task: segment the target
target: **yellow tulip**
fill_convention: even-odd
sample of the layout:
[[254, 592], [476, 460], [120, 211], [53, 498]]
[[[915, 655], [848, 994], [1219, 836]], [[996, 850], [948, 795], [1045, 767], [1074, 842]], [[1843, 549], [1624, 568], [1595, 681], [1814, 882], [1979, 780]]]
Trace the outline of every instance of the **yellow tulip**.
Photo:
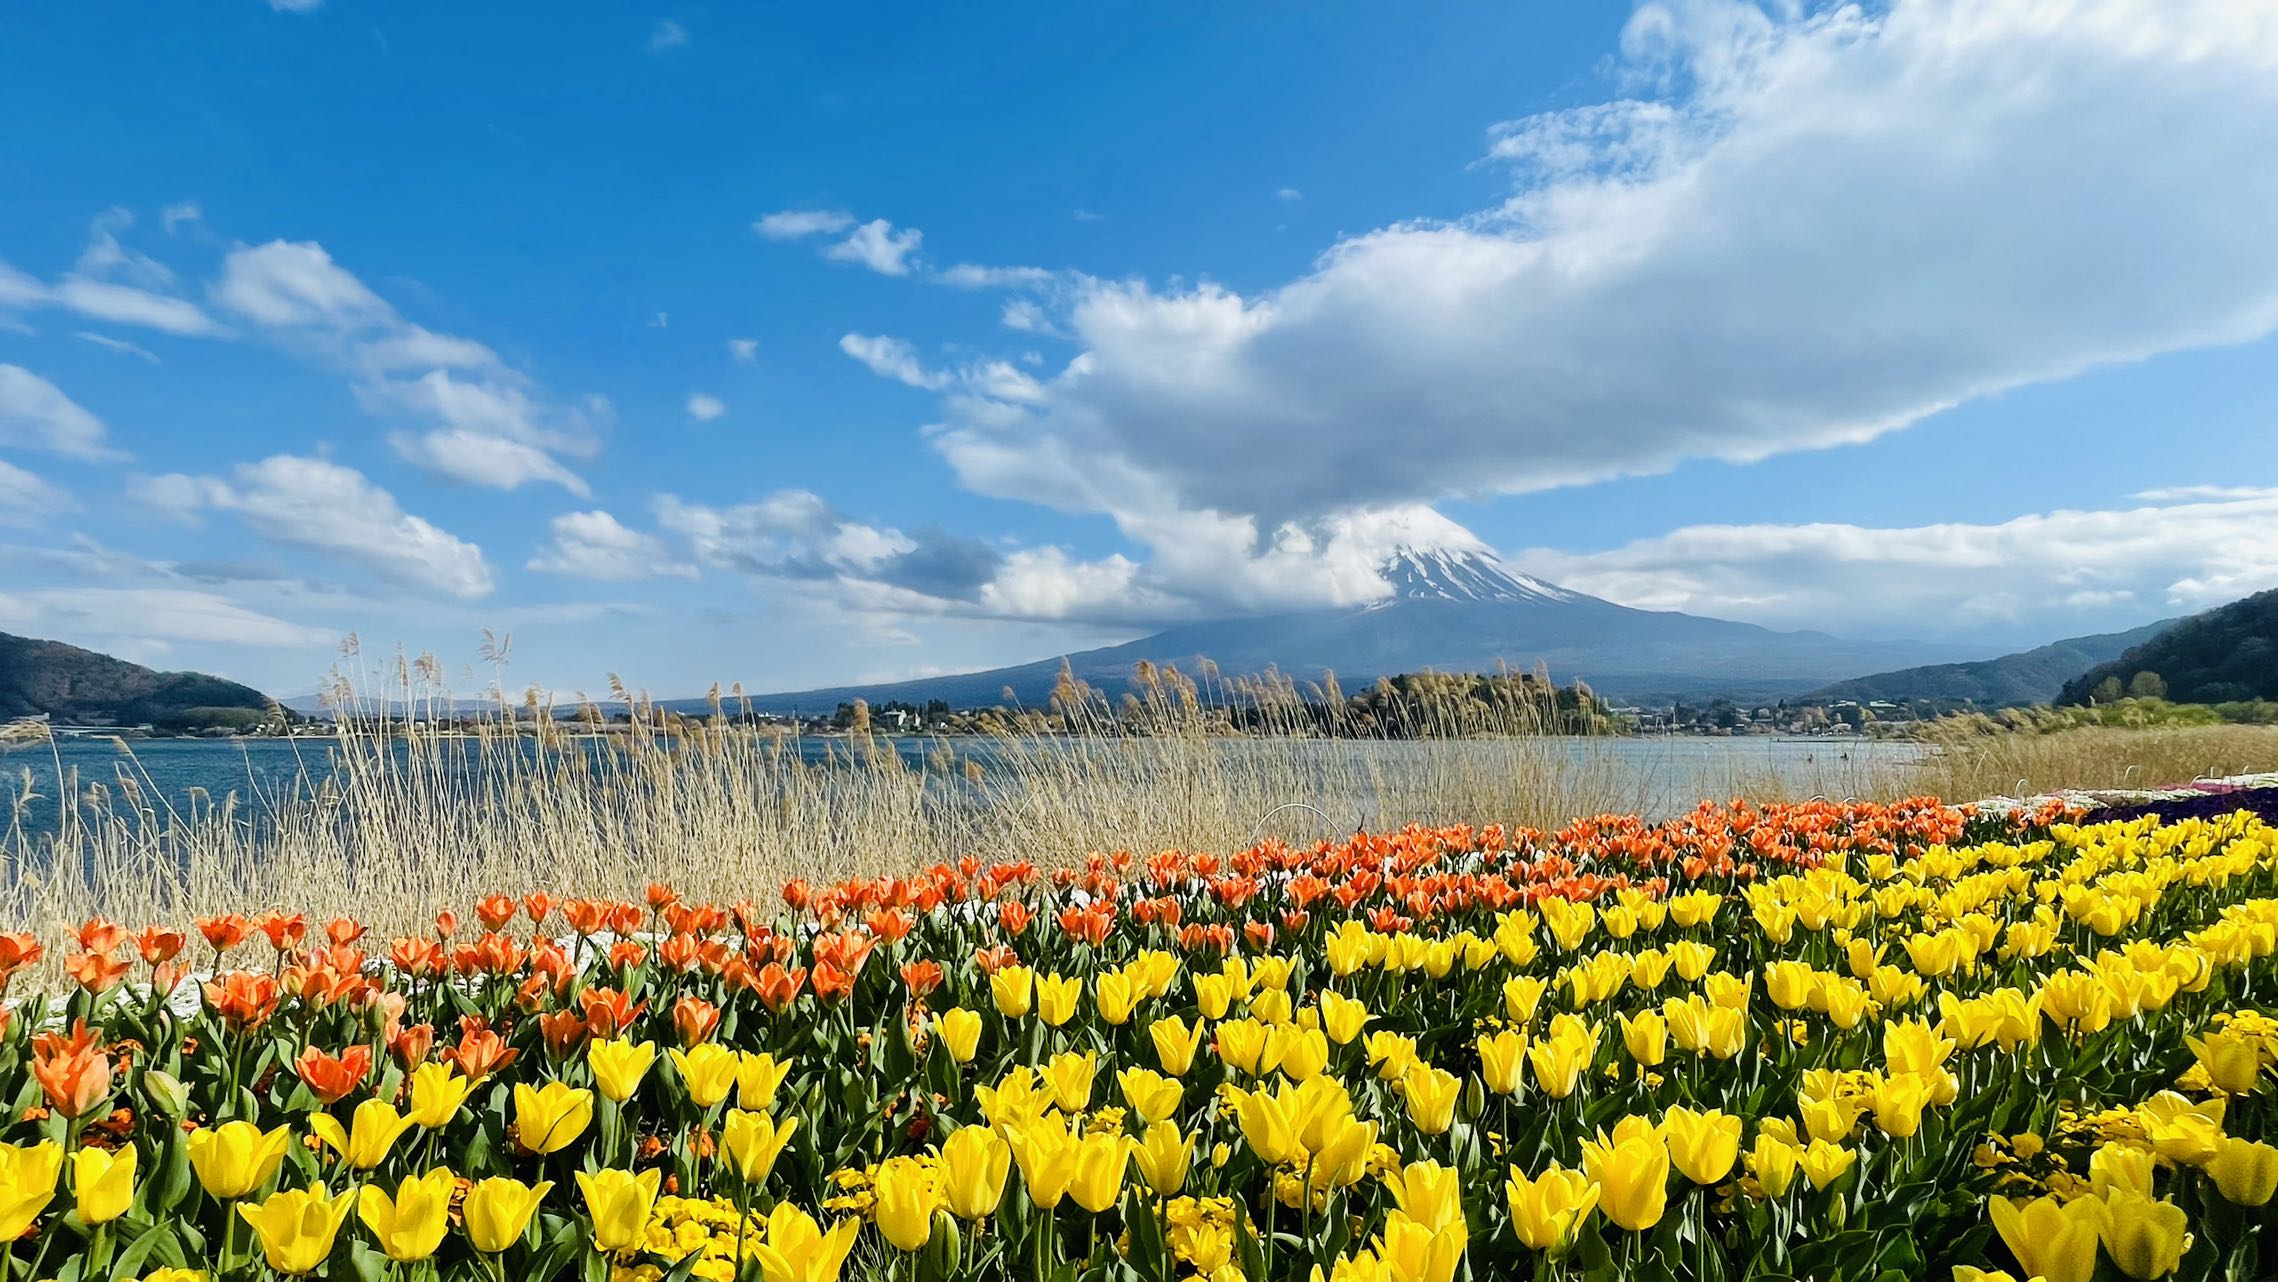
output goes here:
[[1353, 1119], [1348, 1112], [1324, 1128], [1318, 1144], [1308, 1144], [1309, 1155], [1307, 1170], [1310, 1187], [1315, 1190], [1348, 1187], [1359, 1182], [1368, 1172], [1368, 1161], [1378, 1136], [1378, 1124], [1374, 1122], [1361, 1123]]
[[2278, 1191], [2278, 1146], [2236, 1137], [2225, 1137], [2215, 1156], [2203, 1167], [2225, 1199], [2239, 1206], [2258, 1207], [2267, 1204]]
[[2256, 1042], [2234, 1033], [2225, 1032], [2203, 1037], [2187, 1037], [2186, 1043], [2209, 1081], [2218, 1090], [2230, 1095], [2246, 1094], [2256, 1089], [2261, 1067], [2260, 1048]]
[[1529, 1248], [1558, 1256], [1572, 1243], [1576, 1230], [1597, 1206], [1601, 1190], [1583, 1173], [1554, 1164], [1540, 1176], [1530, 1179], [1516, 1167], [1510, 1169], [1506, 1190], [1508, 1207], [1514, 1230]]
[[359, 1192], [358, 1215], [389, 1259], [402, 1263], [426, 1259], [439, 1247], [449, 1224], [449, 1210], [457, 1179], [448, 1168], [437, 1168], [424, 1176], [404, 1178], [392, 1200], [378, 1185], [366, 1184]]
[[1034, 1007], [1034, 973], [1030, 968], [1023, 966], [1008, 966], [999, 969], [989, 977], [994, 1002], [1000, 1013], [1010, 1019], [1024, 1018]]
[[1326, 1070], [1329, 1054], [1329, 1042], [1321, 1030], [1282, 1026], [1272, 1029], [1271, 1045], [1275, 1048], [1270, 1054], [1283, 1074], [1292, 1080], [1301, 1082], [1317, 1076]]
[[1178, 1016], [1161, 1018], [1149, 1025], [1149, 1033], [1161, 1070], [1174, 1077], [1184, 1077], [1191, 1069], [1195, 1055], [1204, 1038], [1204, 1028], [1199, 1022], [1191, 1030]]
[[794, 1062], [787, 1060], [779, 1060], [770, 1053], [745, 1051], [738, 1054], [736, 1074], [737, 1106], [747, 1110], [767, 1111], [772, 1109], [775, 1098]]
[[1133, 1067], [1124, 1069], [1118, 1075], [1118, 1084], [1125, 1100], [1144, 1122], [1151, 1124], [1165, 1121], [1177, 1112], [1183, 1097], [1183, 1087], [1176, 1079], [1165, 1077], [1145, 1069]]
[[0, 1142], [0, 1241], [15, 1241], [34, 1225], [55, 1195], [55, 1181], [64, 1174], [64, 1146], [51, 1140], [29, 1145]]
[[645, 1241], [647, 1223], [659, 1189], [662, 1171], [652, 1168], [636, 1174], [622, 1169], [607, 1169], [592, 1173], [580, 1171], [575, 1174], [593, 1224], [592, 1245], [604, 1252], [634, 1249]]
[[1133, 1149], [1132, 1157], [1141, 1179], [1154, 1194], [1161, 1198], [1175, 1197], [1183, 1187], [1191, 1164], [1196, 1137], [1184, 1132], [1175, 1122], [1159, 1121], [1149, 1126]]
[[587, 1049], [587, 1060], [599, 1092], [611, 1101], [622, 1102], [636, 1091], [654, 1063], [657, 1049], [653, 1041], [634, 1042], [621, 1038], [592, 1040]]
[[283, 1125], [265, 1133], [248, 1121], [233, 1121], [190, 1133], [187, 1139], [187, 1156], [202, 1188], [210, 1195], [222, 1199], [241, 1199], [267, 1183], [275, 1174], [292, 1141], [291, 1129]]
[[1801, 1151], [1797, 1146], [1769, 1133], [1760, 1133], [1748, 1156], [1748, 1169], [1766, 1196], [1775, 1199], [1783, 1195], [1791, 1185], [1799, 1167]]
[[2170, 1202], [2153, 1200], [2131, 1192], [2117, 1190], [2104, 1200], [2108, 1213], [2100, 1234], [2105, 1251], [2124, 1274], [2144, 1282], [2165, 1276], [2178, 1268], [2188, 1235], [2187, 1213]]
[[1536, 1039], [1526, 1052], [1538, 1086], [1554, 1099], [1563, 1099], [1572, 1095], [1595, 1054], [1595, 1044], [1583, 1037], [1569, 1032]]
[[1086, 1136], [1076, 1144], [1073, 1173], [1067, 1195], [1087, 1211], [1099, 1214], [1113, 1205], [1120, 1196], [1131, 1148], [1131, 1140], [1120, 1134], [1099, 1133]]
[[1144, 988], [1129, 975], [1118, 970], [1100, 973], [1095, 982], [1096, 1004], [1102, 1020], [1110, 1026], [1120, 1026], [1129, 1021], [1139, 1000], [1144, 996]]
[[92, 1225], [110, 1221], [125, 1213], [132, 1204], [138, 1151], [128, 1143], [114, 1152], [90, 1147], [79, 1149], [71, 1154], [72, 1179], [78, 1215], [83, 1222]]
[[324, 1264], [331, 1251], [340, 1226], [358, 1195], [350, 1189], [328, 1199], [320, 1189], [279, 1192], [258, 1205], [242, 1204], [234, 1209], [255, 1230], [270, 1268], [288, 1275], [309, 1275]]
[[1891, 1136], [1903, 1139], [1914, 1135], [1920, 1128], [1924, 1108], [1932, 1099], [1933, 1087], [1919, 1075], [1909, 1072], [1881, 1076], [1876, 1083], [1870, 1100], [1877, 1127]]
[[1672, 1162], [1693, 1184], [1715, 1186], [1724, 1179], [1738, 1159], [1742, 1123], [1739, 1117], [1714, 1110], [1699, 1112], [1677, 1105], [1666, 1111], [1662, 1125], [1662, 1133]]
[[1198, 1008], [1203, 1016], [1213, 1020], [1224, 1018], [1234, 998], [1234, 986], [1230, 978], [1222, 975], [1196, 975], [1194, 983]]
[[1042, 1209], [1052, 1210], [1066, 1194], [1075, 1173], [1077, 1138], [1070, 1130], [1066, 1119], [1056, 1112], [1006, 1127], [1006, 1134], [1031, 1203]]
[[308, 1130], [355, 1169], [369, 1170], [378, 1166], [398, 1139], [416, 1124], [413, 1117], [399, 1114], [386, 1100], [368, 1099], [356, 1105], [347, 1128], [326, 1113], [311, 1114]]
[[1854, 1165], [1858, 1156], [1857, 1151], [1829, 1141], [1815, 1138], [1804, 1148], [1800, 1158], [1800, 1165], [1814, 1189], [1824, 1189], [1842, 1178]]
[[541, 1182], [534, 1187], [507, 1177], [494, 1177], [474, 1183], [465, 1196], [462, 1208], [467, 1236], [477, 1251], [490, 1254], [502, 1252], [521, 1240], [544, 1197], [554, 1185], [550, 1182]]
[[1455, 1109], [1462, 1087], [1461, 1080], [1443, 1070], [1418, 1064], [1401, 1079], [1401, 1092], [1404, 1097], [1408, 1119], [1420, 1131], [1429, 1135], [1444, 1134], [1453, 1123]]
[[1467, 1238], [1466, 1220], [1461, 1200], [1461, 1175], [1457, 1169], [1426, 1160], [1407, 1163], [1396, 1173], [1385, 1177], [1385, 1184], [1402, 1214], [1435, 1233], [1455, 1238], [1459, 1245]]
[[1004, 1138], [988, 1127], [962, 1126], [950, 1134], [943, 1145], [940, 1159], [942, 1196], [954, 1215], [969, 1220], [981, 1220], [994, 1214], [999, 1207], [1012, 1159], [1011, 1149]]
[[1080, 978], [1055, 976], [1039, 977], [1036, 981], [1036, 1005], [1038, 1017], [1049, 1026], [1058, 1027], [1067, 1023], [1076, 1013], [1083, 989]]
[[1319, 1005], [1322, 1027], [1329, 1040], [1340, 1046], [1349, 1044], [1360, 1036], [1371, 1016], [1365, 1004], [1326, 989], [1320, 994]]
[[2155, 1155], [2149, 1150], [2118, 1143], [2106, 1143], [2093, 1152], [2090, 1159], [2090, 1183], [2092, 1192], [2099, 1197], [2107, 1196], [2117, 1190], [2131, 1191], [2147, 1197], [2152, 1196], [2157, 1166]]
[[1042, 1079], [1053, 1095], [1054, 1101], [1062, 1111], [1072, 1114], [1080, 1113], [1088, 1107], [1095, 1083], [1097, 1064], [1097, 1053], [1088, 1051], [1081, 1054], [1066, 1052], [1055, 1057], [1042, 1072]]
[[684, 1051], [676, 1047], [668, 1052], [683, 1089], [698, 1108], [708, 1109], [719, 1106], [737, 1086], [742, 1061], [736, 1052], [716, 1042], [706, 1042]]
[[515, 1133], [523, 1149], [538, 1154], [552, 1154], [575, 1142], [591, 1124], [595, 1108], [593, 1092], [554, 1080], [537, 1089], [526, 1083], [517, 1084], [513, 1089]]
[[431, 1130], [443, 1127], [454, 1119], [472, 1089], [472, 1083], [452, 1065], [431, 1061], [420, 1064], [411, 1074], [408, 1116], [420, 1127]]
[[2109, 1215], [2105, 1202], [2095, 1197], [2080, 1197], [2067, 1204], [2049, 1195], [2030, 1202], [2016, 1202], [1997, 1196], [1987, 1203], [1996, 1231], [2029, 1276], [2040, 1276], [2048, 1282], [2087, 1282], [2094, 1273], [2101, 1231]]
[[1619, 1123], [1611, 1137], [1602, 1131], [1581, 1142], [1585, 1172], [1600, 1192], [1599, 1206], [1609, 1221], [1632, 1232], [1647, 1230], [1658, 1224], [1666, 1208], [1667, 1179], [1670, 1163], [1668, 1150], [1658, 1130], [1642, 1118], [1630, 1117]]
[[1376, 1066], [1378, 1078], [1383, 1081], [1396, 1082], [1406, 1075], [1407, 1071], [1420, 1062], [1415, 1039], [1389, 1030], [1380, 1030], [1367, 1035], [1366, 1047], [1370, 1062]]
[[1500, 1095], [1512, 1095], [1519, 1090], [1527, 1040], [1524, 1034], [1515, 1030], [1506, 1029], [1495, 1034], [1478, 1038], [1476, 1043], [1481, 1062], [1482, 1081], [1487, 1090]]
[[905, 1252], [914, 1252], [924, 1248], [931, 1238], [933, 1217], [937, 1196], [934, 1180], [926, 1165], [911, 1157], [888, 1158], [877, 1168], [874, 1184], [874, 1221], [882, 1234], [894, 1247]]
[[1648, 1010], [1632, 1015], [1617, 1016], [1625, 1047], [1633, 1062], [1642, 1067], [1657, 1067], [1665, 1061], [1669, 1025], [1659, 1012]]
[[1293, 1096], [1275, 1097], [1261, 1090], [1239, 1093], [1236, 1106], [1236, 1118], [1240, 1131], [1260, 1158], [1268, 1164], [1277, 1164], [1291, 1160], [1299, 1149]]
[[1272, 1071], [1274, 1063], [1267, 1058], [1271, 1037], [1267, 1027], [1251, 1018], [1225, 1020], [1217, 1028], [1215, 1041], [1219, 1058], [1230, 1067], [1246, 1076], [1261, 1076]]
[[955, 1063], [962, 1064], [970, 1062], [975, 1057], [982, 1028], [982, 1020], [978, 1013], [961, 1007], [955, 1007], [942, 1011], [935, 1019], [935, 1028], [942, 1044]]
[[858, 1218], [843, 1218], [826, 1234], [809, 1214], [788, 1202], [782, 1202], [768, 1215], [759, 1241], [750, 1248], [759, 1264], [764, 1282], [836, 1282], [862, 1225]]
[[1521, 1026], [1531, 1023], [1547, 988], [1547, 980], [1538, 976], [1518, 976], [1506, 981], [1502, 988], [1506, 1016], [1511, 1023]]
[[63, 1148], [53, 1140], [27, 1146], [0, 1143], [0, 1242], [12, 1242], [30, 1229], [51, 1202], [64, 1162]]
[[1449, 1282], [1461, 1262], [1464, 1243], [1455, 1236], [1437, 1233], [1402, 1212], [1394, 1211], [1386, 1215], [1383, 1229], [1374, 1242], [1375, 1253], [1391, 1282]]
[[2182, 1165], [2200, 1165], [2214, 1156], [2224, 1135], [2223, 1124], [2225, 1100], [2220, 1097], [2195, 1104], [2174, 1091], [2163, 1091], [2136, 1107], [2135, 1113], [2154, 1149], [2159, 1155]]
[[753, 1110], [730, 1109], [723, 1120], [720, 1145], [731, 1167], [745, 1184], [755, 1186], [765, 1181], [777, 1159], [797, 1129], [799, 1123], [796, 1117], [785, 1118], [779, 1125], [767, 1114]]

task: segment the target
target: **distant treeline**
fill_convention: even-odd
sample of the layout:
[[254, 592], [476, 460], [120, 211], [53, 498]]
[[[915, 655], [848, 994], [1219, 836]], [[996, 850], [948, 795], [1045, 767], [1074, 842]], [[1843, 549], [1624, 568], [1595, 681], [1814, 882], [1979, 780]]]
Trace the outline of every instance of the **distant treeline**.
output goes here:
[[1112, 698], [1085, 685], [1064, 671], [1050, 703], [1066, 731], [1136, 734], [1186, 732], [1202, 726], [1236, 734], [1277, 735], [1302, 734], [1369, 739], [1429, 739], [1521, 734], [1614, 734], [1624, 728], [1584, 682], [1558, 686], [1545, 672], [1453, 673], [1421, 672], [1382, 677], [1357, 690], [1346, 692], [1333, 675], [1302, 682], [1279, 673], [1227, 678], [1205, 665], [1198, 677], [1171, 667], [1142, 663], [1136, 667], [1130, 687]]

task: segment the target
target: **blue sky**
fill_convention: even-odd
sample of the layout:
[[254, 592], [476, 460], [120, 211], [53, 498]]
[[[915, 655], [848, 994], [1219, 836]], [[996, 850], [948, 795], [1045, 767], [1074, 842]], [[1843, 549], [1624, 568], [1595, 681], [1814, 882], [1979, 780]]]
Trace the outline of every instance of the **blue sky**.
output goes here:
[[231, 0], [117, 18], [45, 5], [0, 22], [0, 628], [239, 677], [281, 694], [313, 689], [343, 636], [439, 654], [462, 687], [484, 627], [515, 637], [506, 683], [599, 690], [609, 672], [668, 695], [737, 680], [763, 690], [989, 666], [1130, 637], [1177, 619], [1370, 600], [1380, 557], [1403, 541], [1491, 549], [1521, 568], [1623, 602], [1867, 636], [1920, 636], [1997, 649], [2161, 618], [2278, 584], [2278, 242], [2278, 29], [2249, 6], [2145, 0], [1929, 0], [1854, 11], [1725, 3], [1234, 6], [476, 6]]

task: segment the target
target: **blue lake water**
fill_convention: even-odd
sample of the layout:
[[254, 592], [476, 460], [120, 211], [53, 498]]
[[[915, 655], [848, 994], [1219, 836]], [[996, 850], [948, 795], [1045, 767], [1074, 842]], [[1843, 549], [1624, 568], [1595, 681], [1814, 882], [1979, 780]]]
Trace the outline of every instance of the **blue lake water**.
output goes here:
[[[299, 779], [318, 782], [330, 775], [329, 740], [321, 738], [220, 740], [149, 739], [120, 744], [109, 740], [70, 738], [0, 751], [0, 832], [14, 824], [33, 833], [54, 830], [62, 803], [57, 777], [75, 778], [82, 796], [96, 785], [109, 790], [114, 805], [130, 791], [160, 817], [235, 796], [239, 812], [254, 820]], [[1781, 783], [1788, 791], [1839, 796], [1864, 789], [1872, 773], [1901, 764], [1922, 752], [1918, 745], [1830, 739], [1658, 737], [1552, 741], [1567, 751], [1609, 766], [1621, 778], [1621, 793], [1648, 815], [1663, 816], [1687, 809], [1703, 796], [1722, 797], [1740, 780]], [[1223, 741], [1224, 751], [1365, 751], [1392, 767], [1425, 754], [1464, 750], [1464, 743], [1236, 741]], [[820, 762], [849, 750], [845, 740], [816, 738], [792, 744], [808, 762]], [[902, 738], [891, 742], [913, 766], [944, 747], [938, 739]], [[994, 746], [986, 738], [949, 741], [952, 751], [987, 762]], [[1362, 816], [1371, 826], [1413, 818], [1438, 823], [1458, 816]]]

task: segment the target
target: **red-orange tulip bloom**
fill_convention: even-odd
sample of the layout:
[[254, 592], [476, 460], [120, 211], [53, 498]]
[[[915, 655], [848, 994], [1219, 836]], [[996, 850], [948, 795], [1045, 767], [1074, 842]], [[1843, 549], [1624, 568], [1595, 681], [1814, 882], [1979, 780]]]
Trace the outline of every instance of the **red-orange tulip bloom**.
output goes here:
[[361, 1085], [369, 1072], [372, 1058], [369, 1045], [357, 1044], [336, 1057], [311, 1046], [305, 1048], [294, 1062], [295, 1071], [324, 1104], [331, 1105]]
[[113, 1078], [112, 1058], [96, 1047], [84, 1023], [75, 1025], [73, 1038], [67, 1039], [54, 1034], [41, 1034], [33, 1039], [34, 1055], [31, 1070], [55, 1112], [71, 1120], [87, 1114], [109, 1096]]
[[672, 1019], [684, 1047], [693, 1047], [710, 1039], [720, 1023], [722, 1012], [718, 1006], [693, 995], [684, 995], [675, 1004], [672, 1011]]

